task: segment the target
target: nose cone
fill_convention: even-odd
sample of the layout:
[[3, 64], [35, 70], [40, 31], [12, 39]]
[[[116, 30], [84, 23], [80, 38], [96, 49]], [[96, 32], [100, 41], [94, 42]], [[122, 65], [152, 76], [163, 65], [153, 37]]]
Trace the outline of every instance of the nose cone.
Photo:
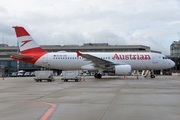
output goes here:
[[163, 66], [163, 69], [169, 69], [175, 66], [175, 62], [169, 59], [167, 59], [167, 60]]
[[170, 59], [170, 64], [171, 68], [175, 66], [175, 62], [171, 60]]
[[169, 59], [167, 63], [167, 65], [168, 69], [169, 69], [175, 66], [175, 62]]

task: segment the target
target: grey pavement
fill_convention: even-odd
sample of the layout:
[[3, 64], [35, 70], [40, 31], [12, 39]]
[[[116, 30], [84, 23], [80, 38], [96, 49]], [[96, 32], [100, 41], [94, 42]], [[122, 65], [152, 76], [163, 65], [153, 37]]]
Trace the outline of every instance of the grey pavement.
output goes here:
[[53, 82], [35, 82], [33, 77], [13, 77], [5, 78], [4, 80], [0, 78], [0, 120], [37, 120], [41, 119], [45, 115], [49, 115], [45, 113], [52, 107], [50, 104], [56, 105], [52, 111], [47, 118], [47, 120], [115, 120], [180, 120], [180, 76], [158, 76], [154, 79], [139, 77], [141, 78], [137, 79], [133, 76], [128, 77], [128, 79], [124, 79], [124, 77], [112, 77], [107, 76], [102, 79], [95, 79], [92, 77], [86, 77], [84, 82], [76, 82], [72, 81], [68, 82], [62, 82], [59, 77], [55, 77], [57, 81]]

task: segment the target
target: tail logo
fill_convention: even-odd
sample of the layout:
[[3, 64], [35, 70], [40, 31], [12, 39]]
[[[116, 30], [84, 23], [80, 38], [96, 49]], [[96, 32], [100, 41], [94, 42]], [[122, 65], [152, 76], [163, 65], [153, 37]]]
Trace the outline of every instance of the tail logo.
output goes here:
[[29, 42], [33, 40], [25, 40], [23, 41], [22, 42], [21, 47], [28, 43]]

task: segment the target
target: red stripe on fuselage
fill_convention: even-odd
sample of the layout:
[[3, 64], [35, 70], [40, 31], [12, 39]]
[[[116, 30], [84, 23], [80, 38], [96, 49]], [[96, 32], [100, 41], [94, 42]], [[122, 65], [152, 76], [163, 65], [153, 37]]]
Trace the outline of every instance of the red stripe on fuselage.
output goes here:
[[12, 59], [19, 60], [20, 61], [29, 63], [34, 64], [39, 58], [45, 54], [46, 54], [48, 53], [41, 48], [42, 47], [36, 47], [38, 48], [34, 48], [22, 51], [20, 55], [28, 56], [33, 57], [32, 59], [18, 58], [14, 57], [16, 56], [11, 56]]

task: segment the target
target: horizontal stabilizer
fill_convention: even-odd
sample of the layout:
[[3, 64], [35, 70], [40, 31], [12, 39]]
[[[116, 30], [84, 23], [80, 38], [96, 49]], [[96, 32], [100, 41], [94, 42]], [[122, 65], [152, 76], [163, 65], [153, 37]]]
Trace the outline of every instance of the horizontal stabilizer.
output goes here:
[[12, 57], [14, 57], [20, 59], [33, 59], [33, 57], [31, 56], [27, 56], [16, 53], [5, 53], [11, 56]]

